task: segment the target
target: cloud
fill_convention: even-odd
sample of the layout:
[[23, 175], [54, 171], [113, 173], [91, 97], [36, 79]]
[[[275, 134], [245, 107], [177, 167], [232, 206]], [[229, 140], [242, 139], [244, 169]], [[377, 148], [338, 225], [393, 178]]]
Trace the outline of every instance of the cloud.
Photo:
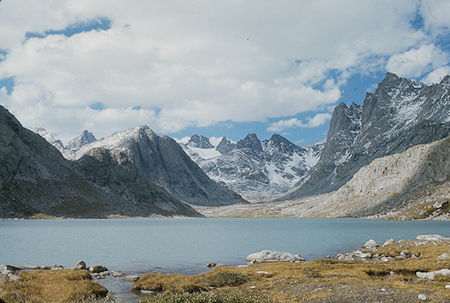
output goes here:
[[398, 74], [399, 76], [410, 77], [420, 77], [425, 73], [442, 66], [448, 63], [448, 55], [432, 44], [423, 45], [416, 49], [412, 49], [403, 53], [393, 55], [389, 59], [386, 66], [386, 70]]
[[424, 25], [426, 29], [434, 34], [439, 34], [443, 30], [448, 32], [450, 28], [450, 21], [449, 17], [450, 11], [450, 2], [447, 0], [421, 0], [420, 12], [423, 17], [424, 21]]
[[306, 118], [307, 122], [305, 123], [298, 119], [294, 118], [287, 120], [281, 120], [270, 124], [270, 125], [267, 129], [267, 131], [275, 132], [279, 132], [289, 128], [299, 127], [304, 128], [310, 128], [317, 127], [324, 124], [331, 118], [331, 114], [327, 113], [319, 113], [312, 117]]
[[[81, 129], [89, 128], [99, 136], [108, 135], [120, 127], [147, 124], [158, 132], [167, 133], [178, 131], [189, 126], [207, 126], [225, 122], [250, 122], [292, 116], [305, 111], [322, 110], [335, 104], [341, 98], [341, 87], [352, 74], [383, 69], [385, 60], [423, 43], [428, 39], [426, 33], [412, 28], [409, 21], [416, 15], [416, 0], [396, 1], [285, 1], [264, 3], [254, 0], [244, 1], [184, 1], [36, 0], [32, 6], [25, 0], [1, 1], [0, 8], [0, 44], [7, 53], [0, 56], [0, 79], [15, 77], [15, 86], [11, 95], [0, 100], [19, 116], [26, 126], [42, 126], [65, 137], [76, 136]], [[93, 20], [108, 20], [107, 26], [100, 26], [100, 31], [84, 26]], [[93, 104], [103, 104], [105, 109], [94, 111], [88, 107]], [[26, 33], [51, 33], [47, 35], [29, 36], [26, 40]], [[410, 68], [414, 73], [421, 68]], [[68, 29], [77, 29], [68, 34]]]
[[450, 74], [450, 66], [443, 66], [431, 72], [427, 75], [421, 81], [425, 83], [430, 84], [439, 83], [443, 78], [445, 76]]

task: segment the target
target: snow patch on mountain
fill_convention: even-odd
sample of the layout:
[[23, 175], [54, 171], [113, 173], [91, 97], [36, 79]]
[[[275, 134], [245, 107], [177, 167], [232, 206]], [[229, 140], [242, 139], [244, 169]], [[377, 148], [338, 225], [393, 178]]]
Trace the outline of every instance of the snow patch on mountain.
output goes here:
[[[195, 135], [194, 140], [177, 139], [177, 141], [188, 155], [205, 171], [210, 178], [218, 182], [223, 182], [230, 188], [249, 200], [258, 201], [287, 191], [303, 177], [309, 169], [316, 164], [325, 141], [304, 147], [297, 146], [279, 135], [275, 135], [268, 140], [260, 141], [255, 134], [250, 134], [236, 143], [224, 137], [207, 138]], [[211, 145], [216, 148], [208, 148], [194, 147], [189, 142], [199, 142], [198, 138], [202, 138], [202, 145], [207, 146]]]

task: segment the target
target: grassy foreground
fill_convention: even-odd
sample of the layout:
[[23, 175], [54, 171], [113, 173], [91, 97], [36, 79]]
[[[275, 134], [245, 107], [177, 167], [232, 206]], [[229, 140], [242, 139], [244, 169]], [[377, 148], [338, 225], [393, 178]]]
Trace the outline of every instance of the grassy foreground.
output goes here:
[[[450, 302], [450, 290], [445, 286], [450, 284], [450, 276], [436, 276], [434, 280], [419, 279], [416, 275], [416, 271], [427, 272], [450, 268], [450, 258], [441, 255], [450, 253], [450, 240], [446, 239], [441, 241], [403, 241], [395, 242], [385, 247], [379, 247], [375, 250], [362, 250], [371, 254], [392, 258], [387, 262], [381, 262], [379, 258], [370, 258], [365, 261], [348, 261], [332, 259], [323, 259], [302, 263], [275, 263], [255, 264], [248, 267], [228, 267], [218, 268], [210, 272], [194, 276], [188, 276], [176, 274], [144, 274], [133, 286], [133, 290], [142, 293], [141, 303], [161, 302], [188, 303], [258, 303], [281, 302], [423, 302], [418, 294], [426, 296], [426, 302]], [[103, 287], [90, 281], [89, 273], [84, 270], [68, 270], [48, 271], [37, 270], [21, 272], [19, 281], [4, 281], [0, 286], [0, 302], [96, 302], [96, 298], [103, 298], [108, 291]], [[420, 257], [401, 258], [401, 253], [406, 251], [409, 256], [415, 255]], [[116, 302], [102, 299], [98, 302]]]
[[56, 302], [54, 303], [73, 302], [91, 302], [98, 298], [106, 296], [107, 292], [106, 288], [96, 283], [91, 282], [89, 273], [85, 270], [61, 270], [51, 271], [35, 270], [33, 271], [25, 271], [20, 273], [20, 281], [9, 281], [5, 280], [0, 286], [0, 302], [13, 303], [25, 302], [39, 303]]
[[[417, 271], [425, 272], [449, 268], [449, 259], [438, 259], [441, 254], [450, 252], [450, 241], [446, 240], [440, 242], [429, 242], [424, 245], [417, 246], [415, 241], [396, 242], [369, 252], [394, 257], [389, 262], [361, 261], [343, 261], [332, 259], [324, 259], [301, 263], [273, 263], [257, 264], [242, 268], [218, 268], [208, 273], [195, 276], [187, 276], [171, 274], [145, 274], [134, 284], [133, 289], [152, 291], [156, 293], [145, 298], [140, 302], [188, 302], [197, 303], [220, 302], [226, 303], [275, 302], [424, 302], [418, 298], [419, 293], [425, 295], [427, 302], [450, 302], [450, 290], [444, 287], [450, 283], [450, 277], [438, 276], [432, 281], [419, 279], [415, 276]], [[408, 250], [413, 254], [421, 255], [417, 258], [395, 259], [403, 250]]]

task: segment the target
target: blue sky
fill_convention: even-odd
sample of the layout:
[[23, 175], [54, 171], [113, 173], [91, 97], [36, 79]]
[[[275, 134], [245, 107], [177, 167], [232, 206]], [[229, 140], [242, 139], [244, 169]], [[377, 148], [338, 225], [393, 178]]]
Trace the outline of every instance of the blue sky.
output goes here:
[[32, 7], [25, 0], [3, 0], [0, 6], [0, 103], [8, 108], [27, 127], [44, 127], [66, 142], [88, 128], [98, 137], [108, 136], [114, 132], [144, 124], [148, 125], [158, 133], [179, 138], [197, 133], [207, 136], [226, 136], [237, 141], [249, 133], [256, 133], [260, 139], [266, 139], [276, 132], [301, 145], [307, 145], [325, 138], [333, 108], [340, 102], [362, 104], [367, 91], [373, 91], [388, 71], [405, 77], [433, 84], [450, 72], [450, 0], [359, 1], [355, 0], [331, 1], [209, 1], [205, 0], [153, 1], [136, 0], [132, 2], [99, 0], [92, 1], [37, 0]]

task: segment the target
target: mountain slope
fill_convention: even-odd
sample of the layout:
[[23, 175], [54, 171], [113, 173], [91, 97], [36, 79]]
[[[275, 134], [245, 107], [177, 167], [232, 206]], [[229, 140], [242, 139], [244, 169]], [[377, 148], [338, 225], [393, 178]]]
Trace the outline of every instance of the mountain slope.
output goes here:
[[330, 122], [330, 127], [324, 149], [319, 161], [302, 181], [296, 185], [296, 188], [284, 196], [281, 200], [291, 199], [333, 191], [341, 187], [362, 167], [379, 157], [401, 152], [414, 145], [432, 142], [450, 136], [450, 76], [446, 76], [439, 84], [429, 86], [388, 73], [385, 78], [378, 86], [373, 94], [368, 93], [362, 107], [353, 104], [348, 108], [344, 103], [336, 107]]
[[[172, 197], [165, 191], [143, 176], [134, 176], [139, 183], [134, 187], [129, 187], [129, 181], [119, 178], [132, 171], [132, 167], [125, 167], [111, 161], [106, 157], [97, 157], [96, 166], [85, 158], [74, 163], [64, 158], [60, 152], [43, 138], [31, 131], [26, 129], [4, 108], [0, 106], [0, 173], [0, 217], [21, 217], [41, 213], [58, 216], [81, 217], [103, 217], [113, 214], [117, 214], [133, 216], [147, 216], [152, 214], [173, 215], [185, 215], [198, 216], [198, 213], [188, 206]], [[102, 182], [93, 178], [92, 172], [97, 168], [100, 175], [113, 171], [117, 174], [114, 177]], [[117, 187], [128, 188], [125, 192]], [[160, 206], [167, 202], [167, 206]]]
[[[285, 192], [293, 186], [318, 160], [323, 144], [321, 143], [306, 147], [300, 147], [296, 145], [279, 135], [274, 135], [268, 140], [260, 141], [255, 134], [248, 134], [245, 138], [235, 143], [223, 137], [215, 148], [211, 148], [212, 144], [203, 136], [193, 135], [187, 144], [179, 143], [186, 152], [213, 180], [224, 183], [230, 188], [248, 199], [257, 200], [263, 199], [275, 194]], [[190, 142], [200, 141], [196, 138], [201, 138], [201, 146], [190, 144]]]
[[116, 133], [107, 138], [85, 145], [72, 156], [76, 159], [80, 158], [90, 150], [94, 148], [101, 147], [110, 150], [113, 158], [120, 164], [129, 162], [136, 166], [139, 173], [154, 181], [162, 186], [169, 192], [179, 199], [197, 205], [221, 205], [245, 202], [242, 197], [225, 187], [213, 181], [189, 158], [178, 144], [172, 139], [168, 137], [161, 137], [157, 135], [150, 129], [146, 126], [142, 126]]
[[288, 201], [265, 203], [250, 206], [244, 205], [232, 207], [210, 208], [196, 208], [206, 216], [281, 217], [291, 216], [296, 217], [369, 217], [391, 219], [450, 219], [450, 137], [428, 144], [416, 145], [403, 152], [375, 159], [368, 165], [363, 167], [343, 186], [338, 191]]

